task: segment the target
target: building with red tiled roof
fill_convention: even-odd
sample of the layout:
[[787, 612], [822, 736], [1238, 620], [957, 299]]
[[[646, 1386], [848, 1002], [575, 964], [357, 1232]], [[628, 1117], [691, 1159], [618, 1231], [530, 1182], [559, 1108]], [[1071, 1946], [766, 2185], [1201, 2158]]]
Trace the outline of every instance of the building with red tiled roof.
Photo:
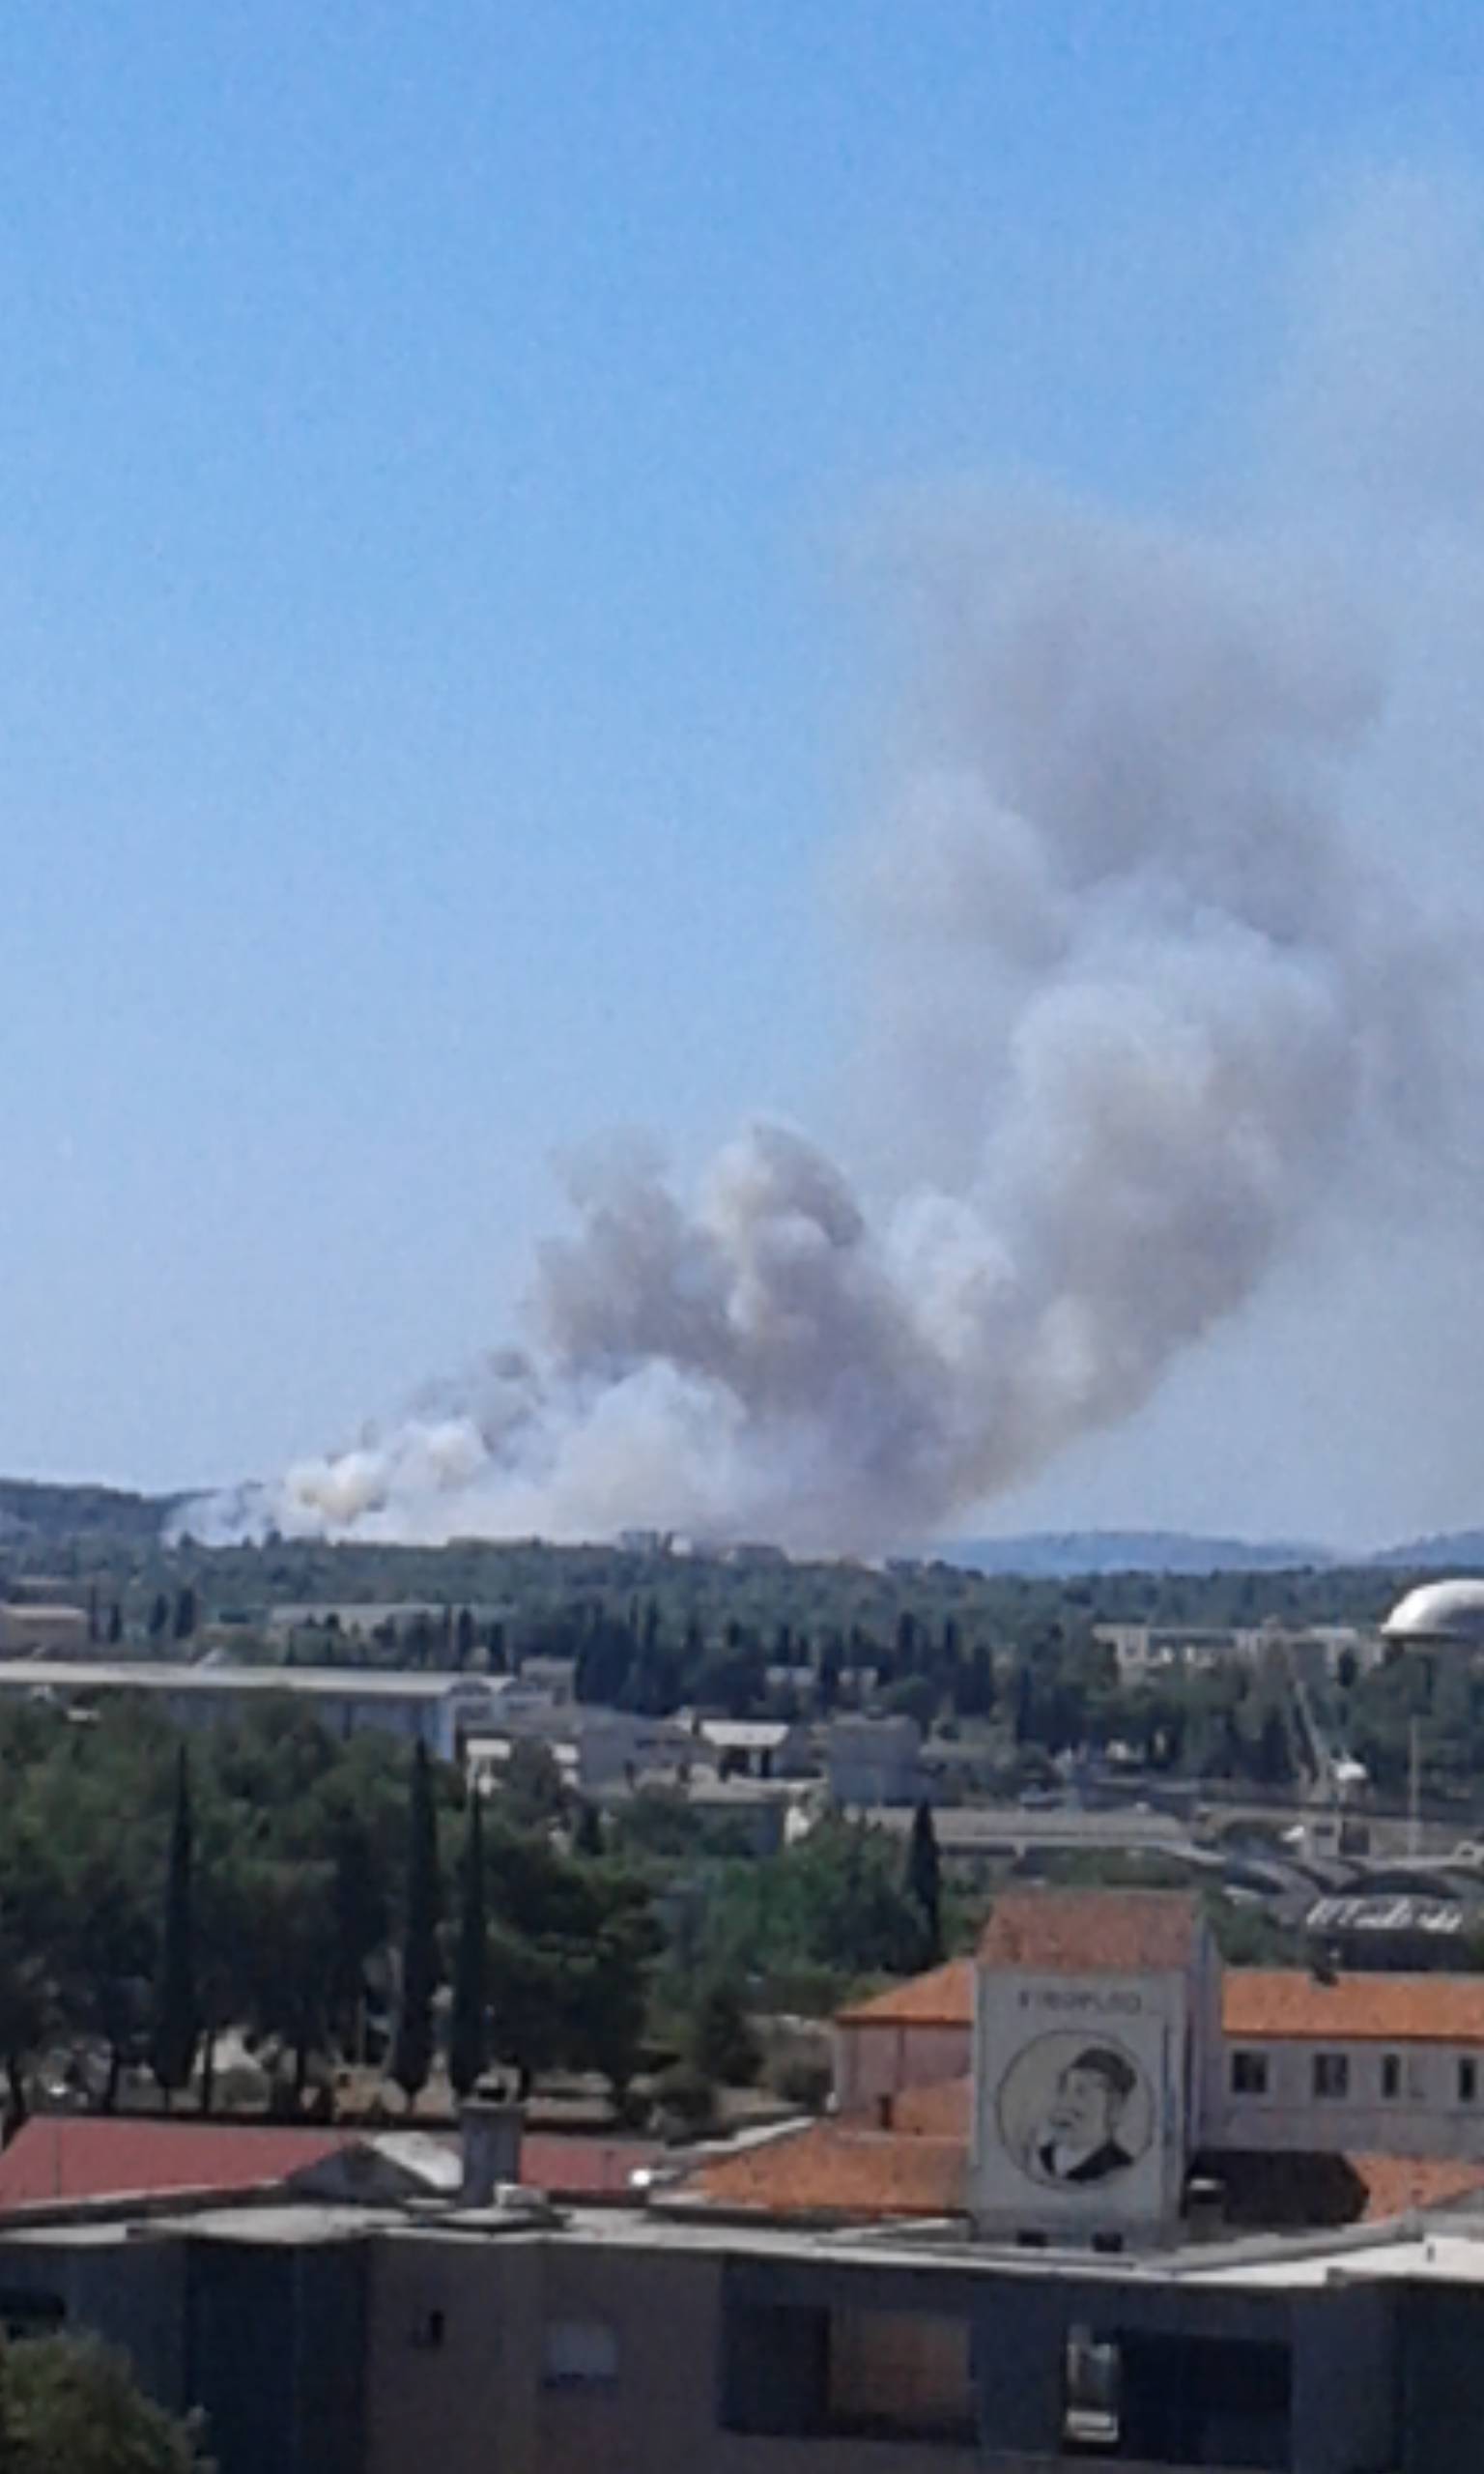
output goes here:
[[972, 1959], [957, 1959], [842, 2010], [835, 2023], [835, 2086], [842, 2113], [874, 2112], [903, 2089], [965, 2078], [972, 2060], [976, 1964]]
[[[1332, 1977], [1299, 1970], [1222, 1970], [1194, 1899], [1186, 1893], [1014, 1888], [998, 1899], [973, 1959], [957, 1959], [843, 2009], [837, 2023], [837, 2097], [842, 2117], [882, 2132], [965, 2138], [974, 2149], [971, 2186], [980, 2217], [1043, 2236], [1064, 2221], [1125, 2239], [1139, 2174], [1153, 2193], [1158, 2154], [1158, 2225], [1173, 2231], [1192, 2157], [1241, 2156], [1246, 2183], [1263, 2179], [1252, 2159], [1345, 2159], [1341, 2190], [1315, 2200], [1343, 2222], [1367, 2210], [1368, 2175], [1385, 2211], [1484, 2187], [1484, 1976], [1354, 1974]], [[1281, 2165], [1262, 2204], [1275, 2204]]]

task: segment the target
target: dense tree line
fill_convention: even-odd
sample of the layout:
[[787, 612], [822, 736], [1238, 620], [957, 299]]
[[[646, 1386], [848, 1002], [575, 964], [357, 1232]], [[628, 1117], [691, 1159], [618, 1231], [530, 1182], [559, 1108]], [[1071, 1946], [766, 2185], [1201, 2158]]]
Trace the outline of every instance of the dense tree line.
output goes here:
[[459, 1775], [369, 1732], [340, 1745], [287, 1700], [185, 1744], [149, 1710], [116, 1702], [84, 1723], [34, 1704], [0, 1710], [0, 2056], [13, 2121], [24, 2112], [40, 2057], [69, 2060], [99, 2106], [115, 2105], [127, 2074], [147, 2072], [170, 2103], [193, 2085], [210, 2107], [214, 2033], [239, 2027], [280, 2059], [284, 2099], [293, 2105], [338, 2061], [380, 2060], [413, 2102], [432, 2076], [445, 2003], [458, 2033], [454, 2078], [468, 2087], [490, 2062], [521, 2077], [556, 2065], [603, 2072], [622, 2091], [638, 2065], [659, 1937], [644, 1882], [616, 1856], [576, 1854], [513, 1795], [471, 1825]]

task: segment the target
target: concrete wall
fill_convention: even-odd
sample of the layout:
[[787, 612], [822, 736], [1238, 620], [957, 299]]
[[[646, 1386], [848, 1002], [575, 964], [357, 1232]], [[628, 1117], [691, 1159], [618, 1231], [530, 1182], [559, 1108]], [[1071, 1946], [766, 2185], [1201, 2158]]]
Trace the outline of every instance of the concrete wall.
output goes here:
[[970, 2027], [880, 2024], [838, 2025], [834, 2030], [836, 2098], [841, 2112], [874, 2111], [881, 2099], [914, 2086], [937, 2085], [967, 2077], [973, 2064], [973, 2032]]
[[[1207, 2073], [1203, 2135], [1208, 2144], [1278, 2151], [1360, 2152], [1438, 2158], [1484, 2158], [1484, 2055], [1464, 2048], [1302, 2041], [1269, 2044], [1240, 2039], [1215, 2043]], [[1264, 2054], [1268, 2062], [1268, 2090], [1263, 2096], [1237, 2096], [1231, 2089], [1231, 2056], [1236, 2052]], [[1313, 2091], [1313, 2062], [1318, 2054], [1344, 2054], [1349, 2063], [1349, 2094], [1344, 2098], [1318, 2098]], [[1380, 2095], [1384, 2056], [1400, 2057], [1402, 2093], [1390, 2100]], [[1473, 2058], [1478, 2091], [1472, 2104], [1458, 2101], [1458, 2060]]]

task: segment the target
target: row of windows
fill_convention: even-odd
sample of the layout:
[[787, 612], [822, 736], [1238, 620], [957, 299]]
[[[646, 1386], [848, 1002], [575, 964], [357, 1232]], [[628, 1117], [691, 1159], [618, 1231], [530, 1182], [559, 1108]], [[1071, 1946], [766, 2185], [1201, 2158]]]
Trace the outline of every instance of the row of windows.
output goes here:
[[[1345, 2053], [1320, 2052], [1311, 2056], [1311, 2088], [1316, 2099], [1344, 2100], [1352, 2094], [1352, 2057]], [[1415, 2058], [1389, 2052], [1380, 2057], [1379, 2092], [1383, 2100], [1422, 2099], [1425, 2090]], [[1237, 2050], [1231, 2056], [1230, 2084], [1233, 2094], [1261, 2097], [1269, 2093], [1269, 2055], [1263, 2051]], [[1478, 2063], [1474, 2057], [1462, 2057], [1456, 2060], [1456, 2100], [1461, 2104], [1474, 2104], [1478, 2095]]]

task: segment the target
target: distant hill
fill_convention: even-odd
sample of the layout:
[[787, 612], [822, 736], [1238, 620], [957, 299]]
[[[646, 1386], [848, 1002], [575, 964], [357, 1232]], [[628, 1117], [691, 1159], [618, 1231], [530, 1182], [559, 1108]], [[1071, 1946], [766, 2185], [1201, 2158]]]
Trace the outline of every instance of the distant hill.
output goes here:
[[1143, 1571], [1197, 1576], [1219, 1572], [1265, 1571], [1328, 1568], [1338, 1560], [1327, 1550], [1312, 1543], [1290, 1541], [1253, 1541], [1163, 1531], [1091, 1531], [962, 1539], [941, 1542], [934, 1551], [944, 1560], [990, 1575], [1016, 1575], [1043, 1579], [1062, 1579], [1127, 1571]]
[[1368, 1559], [1378, 1567], [1390, 1569], [1432, 1569], [1464, 1572], [1484, 1571], [1484, 1530], [1472, 1529], [1430, 1535], [1395, 1545]]
[[0, 1479], [0, 1544], [7, 1539], [75, 1538], [82, 1534], [149, 1541], [157, 1538], [166, 1513], [183, 1496], [155, 1496], [100, 1485], [50, 1483]]

